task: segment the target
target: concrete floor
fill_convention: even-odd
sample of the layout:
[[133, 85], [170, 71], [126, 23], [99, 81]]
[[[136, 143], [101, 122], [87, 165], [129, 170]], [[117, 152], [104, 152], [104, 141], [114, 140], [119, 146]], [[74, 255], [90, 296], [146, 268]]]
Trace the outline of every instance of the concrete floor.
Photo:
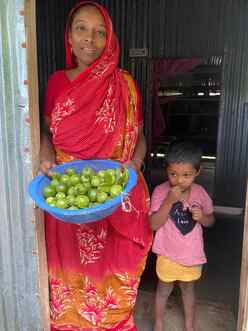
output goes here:
[[[235, 322], [233, 312], [226, 305], [197, 300], [195, 330], [198, 331], [235, 331]], [[140, 290], [136, 308], [135, 318], [138, 331], [152, 331], [153, 327], [153, 323], [154, 293], [144, 291]], [[179, 298], [172, 295], [167, 306], [165, 325], [165, 331], [183, 331], [183, 313]]]
[[[208, 259], [208, 263], [204, 267], [202, 278], [196, 285], [197, 308], [196, 327], [196, 331], [234, 331], [235, 329], [238, 307], [239, 284], [243, 226], [241, 218], [232, 218], [221, 215], [217, 215], [216, 225], [213, 228], [205, 230], [204, 234], [205, 240], [205, 248]], [[152, 331], [153, 318], [154, 298], [157, 280], [155, 273], [155, 256], [150, 253], [145, 271], [142, 278], [140, 286], [136, 309], [136, 315], [137, 326], [139, 331]], [[180, 297], [180, 293], [177, 288], [172, 294], [168, 305], [166, 325], [166, 331], [179, 331], [183, 330], [182, 323], [183, 319]]]

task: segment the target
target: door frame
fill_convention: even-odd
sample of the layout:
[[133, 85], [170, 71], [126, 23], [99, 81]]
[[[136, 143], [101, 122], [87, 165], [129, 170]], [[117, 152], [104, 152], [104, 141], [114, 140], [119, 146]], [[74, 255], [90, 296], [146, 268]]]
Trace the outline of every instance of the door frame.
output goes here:
[[[28, 78], [29, 108], [30, 117], [32, 165], [33, 176], [37, 175], [40, 161], [39, 153], [40, 145], [40, 133], [39, 110], [39, 99], [38, 72], [37, 49], [36, 20], [36, 0], [24, 0], [24, 9], [26, 38], [27, 56]], [[49, 305], [49, 297], [48, 276], [44, 226], [44, 217], [43, 213], [40, 209], [35, 207], [35, 215], [37, 246], [38, 268], [38, 275], [40, 307], [41, 319], [44, 331], [50, 331]], [[246, 202], [244, 216], [244, 231], [242, 257], [240, 282], [239, 301], [238, 319], [236, 331], [248, 331], [248, 191], [246, 197]]]
[[[31, 140], [32, 172], [34, 177], [38, 173], [40, 161], [39, 153], [40, 147], [40, 132], [39, 109], [39, 102], [38, 69], [37, 47], [36, 22], [36, 0], [24, 0], [24, 15], [26, 39], [27, 61], [27, 80], [29, 103], [30, 130]], [[40, 315], [42, 326], [44, 331], [50, 331], [50, 319], [49, 296], [47, 261], [45, 240], [44, 221], [44, 213], [34, 205], [34, 214], [36, 229], [36, 235], [37, 241], [36, 245], [37, 249], [38, 279], [40, 308]]]
[[241, 267], [240, 285], [239, 298], [239, 307], [238, 314], [237, 331], [248, 331], [248, 182], [247, 180], [246, 191], [246, 195], [244, 215], [244, 219], [243, 240], [242, 256]]

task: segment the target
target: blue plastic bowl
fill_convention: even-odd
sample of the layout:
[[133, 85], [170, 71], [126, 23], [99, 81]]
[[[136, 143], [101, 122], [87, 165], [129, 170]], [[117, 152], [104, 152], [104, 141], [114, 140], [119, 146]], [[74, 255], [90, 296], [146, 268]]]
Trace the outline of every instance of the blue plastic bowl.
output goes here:
[[[37, 176], [30, 182], [28, 190], [31, 197], [35, 202], [38, 207], [54, 216], [56, 218], [62, 221], [70, 223], [79, 223], [79, 224], [97, 221], [113, 213], [120, 205], [125, 197], [137, 183], [137, 173], [132, 167], [128, 167], [129, 175], [128, 181], [122, 193], [116, 197], [100, 205], [90, 208], [86, 208], [78, 210], [69, 210], [52, 207], [47, 204], [43, 196], [43, 189], [49, 184], [50, 180], [47, 176], [41, 175]], [[120, 168], [121, 166], [120, 162], [109, 160], [78, 160], [62, 164], [55, 167], [50, 170], [55, 172], [64, 173], [65, 168], [74, 167], [78, 173], [85, 167], [90, 167], [96, 171], [109, 168]]]

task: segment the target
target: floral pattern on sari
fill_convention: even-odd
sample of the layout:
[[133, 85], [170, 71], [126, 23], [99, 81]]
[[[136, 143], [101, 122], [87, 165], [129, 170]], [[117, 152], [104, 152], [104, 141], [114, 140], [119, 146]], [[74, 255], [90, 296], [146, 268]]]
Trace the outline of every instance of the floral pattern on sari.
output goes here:
[[106, 294], [103, 298], [100, 291], [98, 291], [96, 287], [86, 278], [85, 284], [85, 288], [82, 290], [83, 294], [83, 300], [79, 308], [79, 312], [82, 317], [88, 321], [94, 326], [98, 326], [102, 324], [102, 322], [106, 322], [106, 317], [110, 309], [116, 309], [118, 306], [118, 299], [114, 289], [110, 287], [106, 289]]
[[77, 232], [77, 235], [79, 250], [81, 264], [84, 265], [91, 263], [95, 263], [101, 256], [101, 251], [103, 250], [105, 242], [106, 242], [107, 235], [107, 231], [106, 229], [102, 227], [100, 233], [96, 233], [94, 230], [87, 226], [83, 225], [81, 226], [80, 226]]
[[139, 282], [135, 277], [129, 277], [131, 276], [127, 273], [123, 273], [125, 274], [117, 274], [117, 277], [121, 280], [123, 284], [121, 287], [121, 288], [124, 292], [127, 299], [131, 304], [133, 307], [135, 304], [137, 293]]
[[113, 63], [109, 61], [109, 56], [105, 56], [105, 59], [103, 58], [101, 63], [99, 63], [94, 67], [89, 75], [89, 80], [99, 79], [100, 77], [104, 75], [104, 73], [108, 71], [112, 64], [113, 66], [114, 62]]
[[51, 310], [50, 308], [51, 318], [54, 320], [58, 319], [56, 318], [61, 318], [64, 312], [69, 308], [70, 308], [71, 302], [71, 292], [69, 287], [64, 284], [62, 280], [52, 278], [51, 280], [50, 278], [50, 304]]
[[[63, 283], [63, 279], [50, 279], [51, 289], [51, 319], [54, 323], [59, 320], [63, 321], [65, 315], [72, 309], [77, 308], [77, 314], [81, 316], [84, 325], [88, 324], [97, 330], [114, 329], [124, 331], [123, 327], [118, 328], [119, 323], [118, 318], [115, 322], [115, 314], [112, 313], [117, 310], [126, 311], [127, 308], [134, 307], [139, 282], [137, 280], [135, 276], [131, 276], [127, 273], [117, 273], [116, 278], [117, 282], [123, 284], [120, 286], [114, 283], [111, 285], [111, 279], [105, 280], [107, 284], [104, 284], [104, 293], [102, 290], [102, 286], [98, 287], [86, 276], [81, 279], [83, 282], [81, 288], [76, 290], [73, 285], [69, 288]], [[77, 330], [81, 330], [80, 326]], [[127, 321], [129, 318], [127, 314]]]
[[96, 122], [103, 122], [104, 130], [107, 135], [109, 132], [113, 132], [116, 126], [116, 108], [114, 103], [115, 101], [114, 96], [115, 84], [115, 80], [111, 78], [108, 89], [106, 97], [101, 108], [96, 111]]
[[138, 135], [138, 123], [137, 119], [138, 113], [137, 90], [134, 83], [133, 79], [128, 72], [121, 70], [123, 78], [127, 85], [128, 89], [128, 100], [126, 116], [125, 134], [120, 135], [119, 140], [117, 143], [116, 148], [114, 155], [118, 153], [122, 155], [121, 161], [126, 161], [131, 159], [133, 151], [134, 151]]
[[56, 134], [58, 127], [58, 125], [65, 116], [69, 116], [71, 114], [75, 111], [75, 103], [73, 99], [69, 97], [63, 102], [57, 102], [55, 105], [54, 110], [52, 114], [52, 120], [54, 124], [51, 126], [51, 130], [52, 134]]

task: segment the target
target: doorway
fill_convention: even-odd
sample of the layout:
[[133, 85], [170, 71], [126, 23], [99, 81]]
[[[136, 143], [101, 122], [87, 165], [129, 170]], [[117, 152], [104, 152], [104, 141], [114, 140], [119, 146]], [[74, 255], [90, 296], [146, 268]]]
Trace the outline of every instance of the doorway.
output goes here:
[[[222, 88], [222, 56], [212, 56], [204, 58], [173, 58], [153, 60], [153, 71], [152, 122], [151, 163], [150, 167], [151, 171], [150, 181], [152, 190], [166, 179], [165, 172], [165, 162], [168, 146], [174, 139], [189, 139], [199, 145], [203, 151], [202, 168], [201, 173], [197, 180], [198, 184], [202, 185], [214, 201], [215, 169], [217, 154], [218, 125]], [[235, 330], [238, 308], [240, 269], [242, 250], [243, 225], [241, 216], [233, 216], [217, 213], [215, 226], [204, 230], [205, 251], [209, 262], [204, 266], [202, 278], [196, 285], [196, 297], [206, 310], [211, 307], [227, 318], [229, 322], [228, 330]], [[141, 289], [150, 293], [155, 293], [156, 286], [155, 257], [151, 252], [141, 284]], [[179, 290], [176, 290], [173, 294], [177, 301]]]
[[[34, 61], [29, 61], [29, 74], [30, 82], [29, 86], [32, 98], [30, 106], [30, 112], [33, 116], [31, 118], [31, 122], [33, 142], [36, 142], [37, 146], [39, 145], [39, 135], [37, 134], [39, 130], [37, 114], [38, 104], [38, 96], [37, 73], [37, 63]], [[44, 254], [44, 241], [43, 230], [38, 229], [37, 233], [38, 241], [40, 245], [38, 253], [40, 260], [40, 276], [39, 280], [41, 289], [41, 305], [44, 306], [43, 322], [48, 325], [48, 305], [46, 283], [46, 272], [43, 267], [46, 262], [46, 258]], [[29, 42], [27, 46], [30, 59], [37, 59], [35, 47], [37, 43], [37, 37], [35, 33], [36, 29], [35, 8], [34, 2], [26, 1], [27, 14], [26, 14], [29, 19], [27, 29], [29, 33]], [[246, 291], [240, 303], [240, 322], [238, 330], [245, 329], [246, 321], [247, 296]], [[146, 279], [150, 266], [152, 266], [153, 261], [148, 261], [147, 269], [144, 274], [143, 280], [141, 284], [141, 289], [144, 288]], [[34, 168], [37, 168], [39, 161], [38, 148], [34, 151], [33, 160]], [[247, 288], [247, 269], [244, 268], [244, 274], [242, 279], [241, 288]], [[154, 274], [150, 273], [151, 277], [154, 277], [155, 282], [152, 279], [147, 281], [147, 289], [149, 287], [155, 286], [156, 282]], [[246, 266], [248, 258], [246, 253], [243, 253], [243, 264]], [[40, 222], [42, 217], [37, 216], [36, 223], [41, 224]], [[220, 244], [220, 250], [225, 248]], [[239, 242], [242, 243], [242, 238]], [[236, 262], [239, 263], [238, 259]]]

